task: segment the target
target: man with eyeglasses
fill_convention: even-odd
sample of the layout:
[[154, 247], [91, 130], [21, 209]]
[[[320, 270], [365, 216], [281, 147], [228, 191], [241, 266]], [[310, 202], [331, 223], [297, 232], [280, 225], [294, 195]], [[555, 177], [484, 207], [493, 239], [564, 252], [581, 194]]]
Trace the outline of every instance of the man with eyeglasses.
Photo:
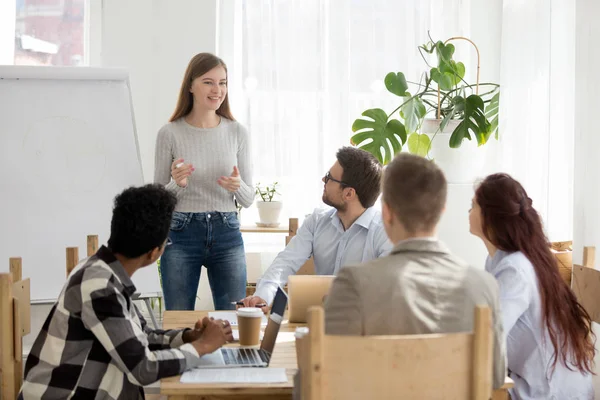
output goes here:
[[315, 210], [304, 222], [285, 249], [278, 255], [269, 268], [258, 281], [255, 295], [242, 299], [245, 307], [255, 307], [265, 303], [264, 312], [272, 302], [278, 287], [285, 285], [289, 276], [295, 274], [310, 257], [314, 257], [315, 275], [336, 275], [342, 266], [372, 260], [388, 253], [393, 246], [386, 236], [379, 210], [373, 207], [381, 192], [382, 166], [374, 156], [363, 150], [353, 147], [342, 147], [336, 154], [337, 160], [322, 179], [324, 185], [322, 201], [332, 208]]

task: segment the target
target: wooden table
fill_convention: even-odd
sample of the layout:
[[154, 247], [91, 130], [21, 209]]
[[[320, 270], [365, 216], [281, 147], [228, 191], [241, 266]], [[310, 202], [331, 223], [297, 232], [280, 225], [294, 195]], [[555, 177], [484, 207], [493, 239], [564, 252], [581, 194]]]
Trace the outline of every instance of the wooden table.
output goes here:
[[[160, 394], [167, 395], [169, 400], [185, 400], [234, 399], [241, 400], [258, 398], [270, 400], [281, 399], [292, 399], [292, 392], [294, 376], [297, 371], [297, 361], [295, 347], [295, 341], [292, 335], [288, 334], [278, 336], [273, 355], [269, 367], [280, 368], [286, 368], [288, 383], [270, 384], [182, 384], [179, 376], [163, 379], [160, 383]], [[163, 317], [163, 329], [174, 329], [188, 327], [192, 327], [196, 321], [208, 315], [208, 311], [165, 311]], [[492, 400], [508, 400], [508, 394], [507, 389], [514, 386], [513, 381], [507, 377], [503, 387], [493, 392]], [[290, 324], [285, 320], [281, 327], [280, 332], [294, 332], [296, 328], [305, 324]]]
[[[292, 334], [281, 335], [282, 332], [293, 332], [301, 324], [291, 324], [286, 321], [281, 326], [271, 361], [268, 367], [285, 368], [288, 379], [287, 383], [257, 384], [180, 384], [180, 376], [163, 379], [160, 383], [160, 394], [167, 395], [170, 400], [215, 399], [251, 399], [262, 398], [270, 400], [281, 399], [292, 399], [292, 392], [294, 376], [297, 371], [297, 361], [295, 347], [295, 341]], [[208, 311], [165, 311], [163, 317], [163, 329], [174, 329], [188, 327], [192, 327], [196, 321], [208, 315]], [[237, 346], [236, 343], [230, 346]]]

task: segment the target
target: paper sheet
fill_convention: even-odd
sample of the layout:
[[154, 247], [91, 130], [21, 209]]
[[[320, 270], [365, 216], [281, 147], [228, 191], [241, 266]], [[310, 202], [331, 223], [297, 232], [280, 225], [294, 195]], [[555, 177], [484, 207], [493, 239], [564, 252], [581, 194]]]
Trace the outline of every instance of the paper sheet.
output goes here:
[[[230, 326], [236, 326], [238, 325], [237, 320], [237, 316], [236, 311], [217, 311], [213, 312], [209, 312], [209, 317], [211, 317], [215, 319], [219, 319], [226, 320], [232, 325]], [[266, 316], [264, 315], [263, 314], [261, 324], [262, 326], [266, 326], [268, 321]]]
[[194, 369], [184, 372], [180, 379], [181, 383], [284, 383], [288, 381], [285, 368], [261, 368], [249, 367], [247, 368], [221, 368], [199, 369]]

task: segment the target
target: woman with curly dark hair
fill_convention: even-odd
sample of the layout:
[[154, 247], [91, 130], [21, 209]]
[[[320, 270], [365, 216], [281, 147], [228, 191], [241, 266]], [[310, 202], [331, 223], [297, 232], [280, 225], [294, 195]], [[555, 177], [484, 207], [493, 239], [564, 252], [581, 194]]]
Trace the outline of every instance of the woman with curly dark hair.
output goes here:
[[532, 201], [520, 183], [507, 174], [495, 174], [487, 177], [476, 190], [469, 216], [471, 233], [482, 239], [489, 253], [485, 269], [496, 277], [500, 288], [500, 299], [504, 330], [507, 336], [507, 357], [509, 374], [516, 384], [510, 392], [512, 399], [594, 399], [592, 381], [595, 337], [592, 332], [590, 316], [578, 302], [573, 293], [561, 277], [544, 232], [540, 216], [532, 206]]

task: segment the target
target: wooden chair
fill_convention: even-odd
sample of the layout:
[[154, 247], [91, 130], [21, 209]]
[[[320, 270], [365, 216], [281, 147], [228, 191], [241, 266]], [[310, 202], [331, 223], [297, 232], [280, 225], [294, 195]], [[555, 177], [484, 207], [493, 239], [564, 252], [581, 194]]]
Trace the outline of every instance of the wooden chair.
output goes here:
[[595, 259], [595, 247], [584, 247], [583, 260], [583, 265], [573, 265], [573, 273], [571, 283], [571, 288], [575, 294], [579, 302], [588, 313], [594, 322], [600, 323], [600, 270], [594, 269]]
[[[74, 268], [78, 265], [79, 261], [79, 247], [67, 247], [66, 250], [66, 272], [67, 278]], [[98, 235], [87, 235], [87, 257], [94, 255], [98, 249]]]
[[308, 322], [309, 334], [296, 340], [299, 367], [301, 371], [301, 383], [302, 399], [314, 400], [333, 399], [460, 399], [489, 400], [492, 394], [492, 349], [491, 312], [488, 307], [475, 307], [474, 332], [464, 333], [395, 336], [344, 336], [324, 335], [324, 310], [320, 307], [314, 307], [309, 310]]
[[571, 285], [572, 270], [573, 266], [572, 257], [572, 241], [563, 241], [561, 242], [551, 242], [550, 245], [551, 250], [555, 258], [558, 270], [564, 282], [569, 286]]
[[[314, 275], [315, 272], [314, 259], [312, 256], [300, 269], [297, 273], [299, 275]], [[289, 223], [289, 234], [286, 238], [286, 247], [291, 240], [297, 233], [299, 223], [297, 218], [290, 218]]]
[[22, 258], [10, 258], [10, 273], [0, 273], [0, 398], [10, 400], [16, 398], [22, 385], [23, 379], [23, 346], [22, 338], [30, 332], [30, 278], [22, 279]]

